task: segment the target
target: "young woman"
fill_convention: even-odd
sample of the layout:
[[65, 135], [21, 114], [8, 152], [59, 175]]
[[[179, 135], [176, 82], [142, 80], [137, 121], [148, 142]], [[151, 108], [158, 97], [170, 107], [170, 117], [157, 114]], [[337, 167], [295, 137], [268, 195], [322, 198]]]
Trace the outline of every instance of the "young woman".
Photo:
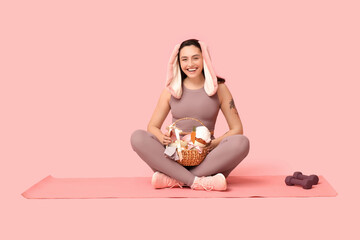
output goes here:
[[[189, 39], [175, 46], [168, 65], [166, 85], [162, 92], [155, 110], [148, 125], [147, 130], [137, 129], [131, 134], [131, 144], [133, 149], [139, 156], [154, 172], [152, 179], [153, 188], [167, 188], [187, 186], [195, 190], [226, 190], [227, 186], [226, 179], [230, 173], [247, 155], [249, 151], [249, 140], [243, 133], [243, 127], [231, 94], [223, 78], [217, 77], [213, 68], [206, 44], [196, 39]], [[171, 109], [172, 115], [172, 122], [185, 117], [192, 117], [200, 120], [212, 133], [210, 146], [211, 150], [203, 161], [199, 165], [190, 167], [182, 165], [164, 155], [165, 148], [171, 141], [169, 134], [161, 131], [162, 125]], [[228, 123], [229, 131], [220, 137], [215, 138], [213, 133], [219, 109], [221, 109]], [[199, 122], [189, 119], [177, 121], [176, 126], [186, 132], [191, 132], [193, 126], [202, 126]]]

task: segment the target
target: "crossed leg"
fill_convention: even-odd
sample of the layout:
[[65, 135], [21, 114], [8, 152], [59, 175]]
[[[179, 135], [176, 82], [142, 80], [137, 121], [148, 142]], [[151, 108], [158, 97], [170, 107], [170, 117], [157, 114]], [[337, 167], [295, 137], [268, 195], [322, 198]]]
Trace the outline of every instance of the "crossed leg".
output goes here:
[[209, 176], [214, 175], [218, 173], [222, 173], [226, 178], [234, 168], [248, 155], [250, 146], [248, 138], [244, 135], [237, 134], [225, 137], [218, 145], [218, 146], [211, 151], [201, 163], [201, 164], [190, 169], [190, 172], [197, 176]]
[[184, 183], [188, 186], [191, 186], [196, 176], [183, 166], [171, 159], [167, 158], [164, 154], [165, 146], [158, 140], [156, 136], [151, 133], [141, 129], [138, 129], [133, 132], [131, 136], [131, 144], [133, 149], [145, 163], [149, 165], [152, 170], [161, 172], [175, 179]]
[[185, 167], [171, 159], [167, 158], [164, 154], [165, 146], [151, 133], [141, 129], [138, 129], [133, 132], [131, 136], [131, 144], [133, 149], [139, 156], [154, 172], [159, 171], [175, 179], [184, 183], [188, 186], [191, 186], [196, 176], [200, 177], [214, 175], [220, 172], [224, 174], [226, 178], [230, 173], [247, 155], [249, 151], [249, 141], [247, 137], [243, 135], [235, 135], [229, 136], [223, 139], [216, 148], [211, 151], [202, 162], [200, 165], [193, 167]]

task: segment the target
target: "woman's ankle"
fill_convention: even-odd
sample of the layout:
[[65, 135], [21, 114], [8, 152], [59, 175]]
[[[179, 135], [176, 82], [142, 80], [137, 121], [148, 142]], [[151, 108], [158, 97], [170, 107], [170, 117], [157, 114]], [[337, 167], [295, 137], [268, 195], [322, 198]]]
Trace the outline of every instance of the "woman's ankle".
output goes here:
[[194, 176], [193, 180], [190, 182], [191, 183], [187, 185], [190, 187], [191, 187], [195, 181], [197, 177], [198, 176]]

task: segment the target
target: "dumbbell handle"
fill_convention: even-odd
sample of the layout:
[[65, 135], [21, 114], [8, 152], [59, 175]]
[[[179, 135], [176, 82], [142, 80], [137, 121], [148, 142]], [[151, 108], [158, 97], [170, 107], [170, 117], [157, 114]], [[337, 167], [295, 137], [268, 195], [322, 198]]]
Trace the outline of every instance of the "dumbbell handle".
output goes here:
[[290, 183], [303, 186], [303, 188], [311, 188], [312, 186], [312, 181], [308, 179], [302, 179], [304, 180], [293, 178], [291, 178]]
[[318, 176], [317, 175], [313, 175], [307, 176], [309, 175], [304, 175], [300, 172], [296, 172], [292, 175], [296, 178], [301, 180], [308, 179], [312, 180], [313, 182], [313, 184], [317, 184], [319, 180]]

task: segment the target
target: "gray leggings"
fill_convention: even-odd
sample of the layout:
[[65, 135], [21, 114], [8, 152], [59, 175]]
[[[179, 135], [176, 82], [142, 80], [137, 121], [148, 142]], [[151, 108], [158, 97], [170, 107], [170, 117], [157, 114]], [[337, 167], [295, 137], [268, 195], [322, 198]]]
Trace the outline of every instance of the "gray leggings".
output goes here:
[[230, 173], [248, 154], [250, 146], [248, 138], [244, 135], [233, 135], [223, 138], [221, 142], [213, 149], [199, 165], [195, 166], [183, 166], [175, 161], [164, 156], [165, 146], [158, 140], [156, 136], [151, 133], [141, 129], [138, 129], [133, 132], [131, 136], [131, 144], [133, 149], [139, 156], [154, 172], [159, 171], [179, 181], [184, 183], [188, 186], [191, 186], [196, 176], [200, 177], [203, 176], [211, 176], [221, 172], [226, 178]]

